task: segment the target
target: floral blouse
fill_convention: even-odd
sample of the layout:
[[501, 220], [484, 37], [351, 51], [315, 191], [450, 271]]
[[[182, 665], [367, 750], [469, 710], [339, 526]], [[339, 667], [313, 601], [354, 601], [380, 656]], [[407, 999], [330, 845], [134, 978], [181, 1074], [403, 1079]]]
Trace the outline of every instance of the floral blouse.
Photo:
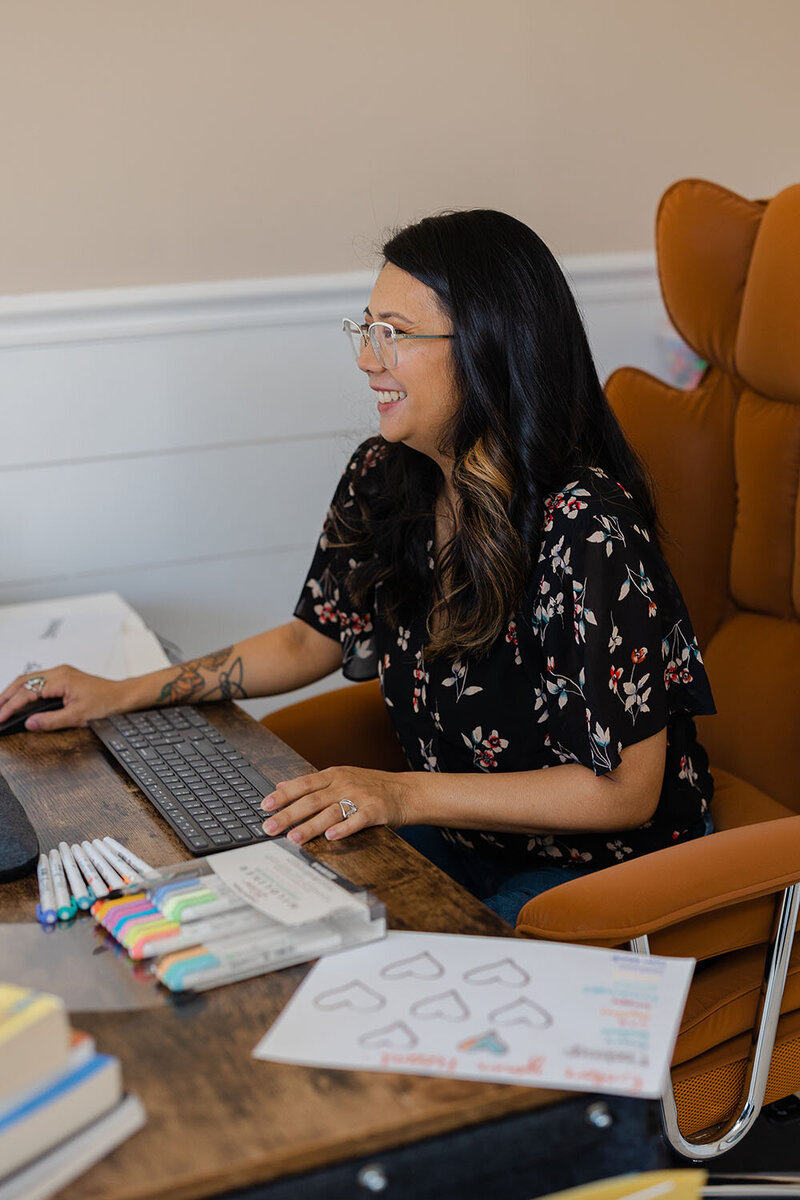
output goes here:
[[[485, 658], [425, 661], [426, 612], [408, 611], [394, 628], [382, 617], [379, 584], [367, 611], [356, 611], [347, 591], [350, 551], [329, 546], [325, 525], [294, 615], [342, 644], [344, 676], [357, 681], [379, 677], [386, 706], [411, 769], [457, 773], [539, 770], [563, 763], [580, 763], [598, 775], [614, 770], [625, 747], [667, 728], [666, 768], [655, 816], [638, 829], [603, 833], [508, 834], [493, 831], [489, 806], [485, 831], [451, 829], [444, 835], [469, 849], [531, 863], [544, 856], [550, 863], [597, 868], [700, 835], [713, 787], [706, 754], [697, 741], [692, 716], [716, 711], [700, 652], [681, 594], [658, 549], [654, 546], [629, 493], [598, 468], [588, 468], [545, 500], [540, 551], [523, 601]], [[381, 469], [383, 440], [374, 437], [357, 448], [338, 486], [335, 502], [354, 506], [352, 483], [355, 473]], [[552, 828], [559, 828], [558, 810], [553, 809]]]

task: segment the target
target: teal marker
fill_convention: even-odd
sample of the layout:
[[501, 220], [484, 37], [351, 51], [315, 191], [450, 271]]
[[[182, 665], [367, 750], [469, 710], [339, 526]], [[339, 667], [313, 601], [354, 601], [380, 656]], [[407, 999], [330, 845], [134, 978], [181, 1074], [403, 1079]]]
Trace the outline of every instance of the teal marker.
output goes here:
[[84, 881], [68, 843], [63, 841], [59, 843], [59, 851], [64, 869], [70, 888], [73, 901], [82, 912], [89, 909], [95, 898], [93, 893]]
[[49, 851], [49, 862], [58, 919], [63, 921], [68, 920], [75, 916], [77, 909], [76, 903], [69, 892], [60, 854], [56, 848]]

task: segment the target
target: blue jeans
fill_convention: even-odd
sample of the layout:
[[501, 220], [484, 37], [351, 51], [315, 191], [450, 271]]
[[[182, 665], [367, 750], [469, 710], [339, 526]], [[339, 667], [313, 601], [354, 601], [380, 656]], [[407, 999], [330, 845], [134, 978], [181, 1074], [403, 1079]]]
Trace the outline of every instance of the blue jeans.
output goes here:
[[[527, 901], [564, 882], [592, 874], [596, 868], [551, 865], [544, 861], [531, 868], [516, 862], [510, 863], [461, 847], [446, 840], [436, 826], [410, 826], [397, 831], [408, 843], [485, 904], [510, 925], [514, 926], [521, 909]], [[699, 823], [696, 836], [704, 836], [713, 832], [713, 821], [707, 811]]]
[[510, 925], [514, 926], [520, 910], [528, 900], [565, 881], [582, 877], [593, 872], [591, 868], [575, 866], [561, 867], [544, 863], [532, 868], [511, 863], [459, 847], [444, 839], [438, 828], [426, 826], [410, 826], [397, 831], [408, 843], [485, 904]]

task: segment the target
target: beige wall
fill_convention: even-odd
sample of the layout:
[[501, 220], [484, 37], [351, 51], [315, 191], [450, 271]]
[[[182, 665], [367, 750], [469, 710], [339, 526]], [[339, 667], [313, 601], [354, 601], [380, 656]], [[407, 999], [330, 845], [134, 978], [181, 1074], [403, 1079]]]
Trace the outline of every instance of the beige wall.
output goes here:
[[370, 262], [370, 247], [384, 228], [443, 207], [485, 205], [509, 210], [532, 224], [559, 255], [647, 248], [658, 196], [675, 177], [701, 174], [751, 196], [764, 196], [800, 179], [798, 148], [800, 2], [795, 0], [364, 0], [0, 0], [0, 293], [7, 293], [352, 270]]

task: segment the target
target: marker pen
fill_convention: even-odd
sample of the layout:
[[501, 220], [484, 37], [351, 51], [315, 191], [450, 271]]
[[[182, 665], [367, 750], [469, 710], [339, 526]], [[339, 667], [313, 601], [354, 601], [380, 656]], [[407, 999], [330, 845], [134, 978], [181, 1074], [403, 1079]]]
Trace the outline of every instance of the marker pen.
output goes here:
[[64, 869], [69, 883], [73, 899], [80, 910], [85, 911], [90, 907], [94, 899], [93, 893], [88, 890], [68, 844], [62, 841], [59, 845], [59, 850]]
[[79, 844], [72, 844], [71, 851], [77, 864], [96, 899], [100, 899], [108, 895], [108, 889], [102, 879], [97, 873]]
[[116, 889], [125, 887], [125, 882], [90, 841], [84, 840], [81, 844], [82, 849], [110, 889]]
[[61, 858], [58, 849], [51, 849], [49, 853], [49, 864], [52, 877], [55, 900], [59, 920], [68, 920], [75, 916], [77, 910], [77, 906], [70, 896]]
[[37, 869], [37, 875], [39, 890], [40, 902], [37, 906], [37, 916], [40, 922], [47, 925], [54, 925], [59, 917], [55, 908], [55, 900], [53, 883], [50, 871], [48, 856], [41, 852]]
[[102, 839], [106, 846], [116, 853], [116, 855], [141, 875], [143, 879], [158, 878], [159, 872], [153, 868], [133, 852], [112, 837], [107, 836]]
[[142, 876], [126, 863], [101, 839], [95, 838], [91, 843], [100, 857], [104, 859], [117, 873], [125, 883], [142, 882]]

